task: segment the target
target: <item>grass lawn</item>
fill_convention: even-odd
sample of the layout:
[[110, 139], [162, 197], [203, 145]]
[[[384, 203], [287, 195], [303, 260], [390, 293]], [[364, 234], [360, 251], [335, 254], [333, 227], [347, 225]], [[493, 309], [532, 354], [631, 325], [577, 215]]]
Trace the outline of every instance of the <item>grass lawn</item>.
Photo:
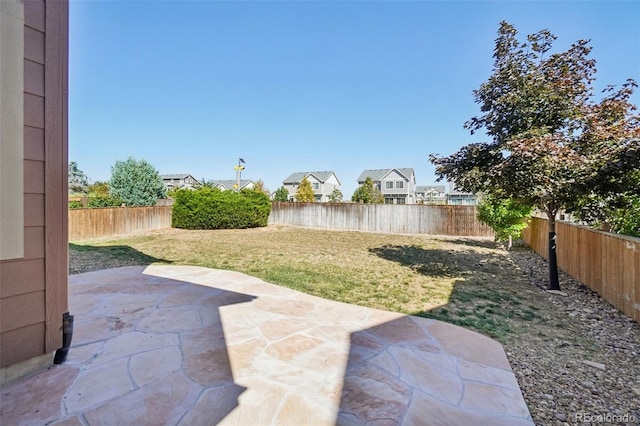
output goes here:
[[147, 264], [155, 262], [165, 262], [239, 271], [273, 283], [332, 300], [437, 319], [461, 325], [502, 340], [527, 329], [532, 325], [543, 326], [546, 319], [534, 299], [538, 296], [504, 250], [490, 239], [393, 235], [269, 226], [264, 229], [196, 231], [171, 229], [111, 240], [70, 243], [71, 256], [79, 259], [78, 265], [71, 264], [71, 273], [130, 264]]

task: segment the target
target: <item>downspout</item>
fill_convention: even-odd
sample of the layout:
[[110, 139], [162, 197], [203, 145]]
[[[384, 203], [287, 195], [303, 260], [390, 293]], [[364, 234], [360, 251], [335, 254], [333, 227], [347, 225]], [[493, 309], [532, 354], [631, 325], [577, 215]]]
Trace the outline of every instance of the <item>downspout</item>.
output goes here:
[[62, 329], [63, 335], [63, 344], [62, 348], [58, 349], [55, 354], [54, 360], [54, 364], [61, 364], [65, 362], [70, 348], [73, 334], [73, 324], [74, 316], [69, 314], [69, 312], [63, 313], [63, 325]]

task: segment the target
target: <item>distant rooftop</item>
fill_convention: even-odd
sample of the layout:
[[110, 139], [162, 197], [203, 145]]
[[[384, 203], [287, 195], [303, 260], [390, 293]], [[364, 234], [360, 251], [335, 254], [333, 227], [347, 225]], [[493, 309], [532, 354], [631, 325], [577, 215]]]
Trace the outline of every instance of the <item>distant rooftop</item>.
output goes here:
[[393, 170], [396, 170], [406, 178], [409, 179], [412, 174], [414, 175], [415, 173], [413, 168], [390, 168], [386, 169], [380, 169], [364, 170], [359, 177], [358, 180], [359, 183], [365, 182], [367, 177], [371, 177], [373, 181], [379, 181], [382, 179]]
[[284, 184], [293, 183], [299, 183], [303, 178], [307, 176], [312, 175], [322, 183], [326, 182], [331, 176], [332, 174], [336, 174], [332, 171], [317, 171], [313, 172], [296, 172], [292, 174], [283, 181]]

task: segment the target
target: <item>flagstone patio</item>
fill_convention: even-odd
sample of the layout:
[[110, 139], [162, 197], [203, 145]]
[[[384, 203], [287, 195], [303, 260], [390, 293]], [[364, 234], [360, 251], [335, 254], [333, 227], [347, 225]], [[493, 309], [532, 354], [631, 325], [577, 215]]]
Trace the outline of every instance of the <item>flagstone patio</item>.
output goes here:
[[187, 266], [156, 265], [120, 268], [69, 276], [70, 313], [75, 315], [73, 343], [66, 363], [2, 387], [0, 403], [0, 424], [23, 425], [141, 425], [359, 425], [460, 425], [465, 424], [508, 425], [533, 425], [531, 417], [501, 345], [489, 338], [451, 324], [325, 300], [291, 290], [240, 273]]

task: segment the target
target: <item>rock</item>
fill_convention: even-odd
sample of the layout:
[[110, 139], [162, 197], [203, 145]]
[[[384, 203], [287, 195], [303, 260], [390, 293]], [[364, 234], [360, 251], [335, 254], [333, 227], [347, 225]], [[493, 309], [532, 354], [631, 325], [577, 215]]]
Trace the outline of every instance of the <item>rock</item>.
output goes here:
[[523, 280], [530, 289], [526, 304], [540, 316], [540, 322], [532, 321], [517, 335], [511, 337], [504, 344], [510, 362], [530, 411], [534, 424], [557, 425], [573, 424], [575, 420], [574, 413], [632, 413], [640, 419], [640, 364], [637, 359], [640, 352], [640, 324], [625, 316], [587, 287], [560, 271], [560, 285], [565, 296], [546, 291], [548, 269], [544, 260], [534, 252], [522, 250], [511, 252], [510, 256], [522, 271], [529, 271]]
[[605, 364], [595, 362], [587, 360], [583, 360], [582, 363], [587, 365], [604, 371], [605, 369]]
[[547, 290], [547, 293], [561, 296], [566, 297], [568, 296], [568, 294], [562, 291], [556, 290]]

